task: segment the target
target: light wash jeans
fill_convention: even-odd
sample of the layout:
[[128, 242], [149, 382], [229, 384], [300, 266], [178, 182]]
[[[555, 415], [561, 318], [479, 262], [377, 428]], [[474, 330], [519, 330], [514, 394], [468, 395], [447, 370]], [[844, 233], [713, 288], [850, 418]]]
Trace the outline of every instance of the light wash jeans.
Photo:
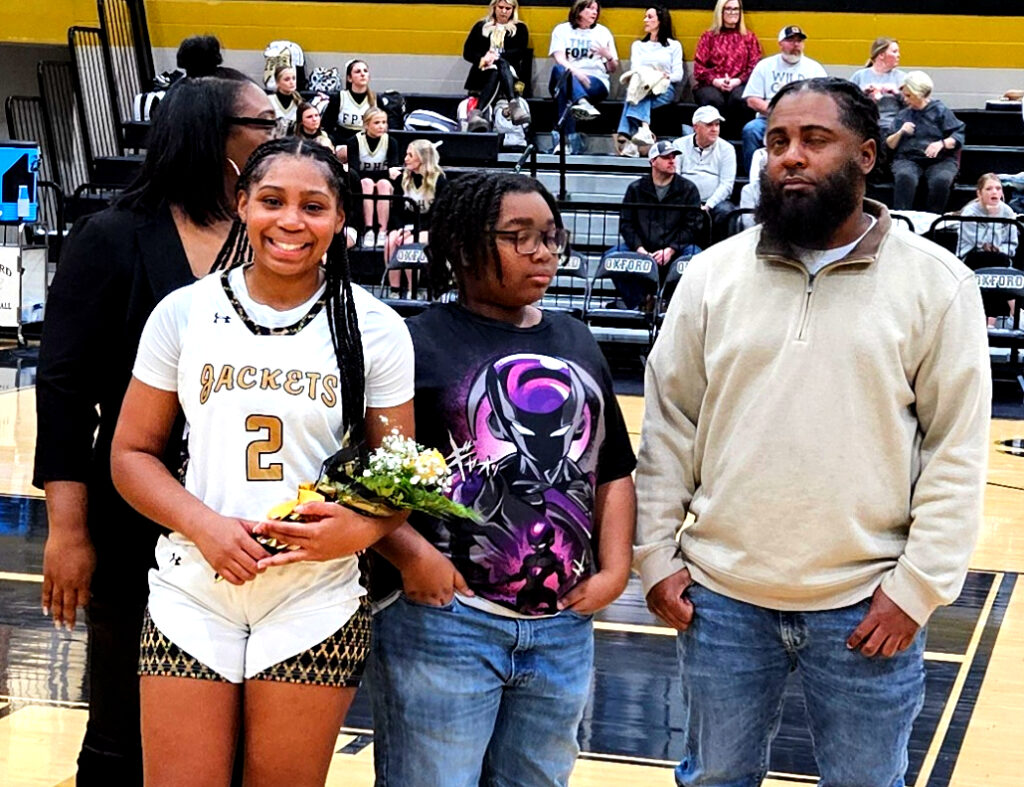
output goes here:
[[373, 710], [376, 783], [377, 787], [510, 787], [514, 785], [565, 787], [578, 754], [577, 732], [589, 694], [594, 653], [592, 619], [568, 611], [551, 618], [511, 619], [477, 610], [456, 600], [440, 608], [414, 603], [403, 596], [374, 615], [371, 656], [366, 675]]
[[753, 119], [746, 123], [741, 131], [742, 143], [743, 173], [748, 175], [754, 153], [757, 149], [764, 146], [764, 137], [767, 127], [767, 118], [762, 115], [758, 115]]
[[846, 639], [868, 611], [869, 599], [846, 608], [816, 612], [779, 612], [730, 599], [696, 584], [686, 591], [696, 610], [693, 624], [676, 638], [682, 679], [685, 755], [674, 773], [680, 787], [758, 787], [768, 768], [770, 744], [779, 727], [786, 676], [795, 669], [800, 677], [822, 787], [903, 787], [908, 762], [907, 747], [912, 725], [923, 704], [925, 672], [923, 659], [925, 636], [923, 629], [909, 649], [891, 658], [867, 658], [846, 648]]
[[[566, 94], [564, 81], [566, 70], [564, 66], [555, 63], [552, 68], [549, 83], [549, 90], [556, 102], [556, 110], [555, 123], [560, 119], [567, 106], [576, 102], [584, 97], [594, 105], [608, 97], [608, 88], [597, 78], [591, 77], [589, 87], [584, 87], [575, 77], [571, 77], [571, 95]], [[573, 134], [576, 130], [576, 122], [571, 112], [567, 118], [564, 129], [566, 134]]]
[[675, 95], [675, 85], [673, 85], [661, 95], [654, 96], [649, 94], [635, 105], [625, 101], [617, 132], [631, 136], [640, 128], [642, 123], [650, 123], [652, 109], [672, 103]]

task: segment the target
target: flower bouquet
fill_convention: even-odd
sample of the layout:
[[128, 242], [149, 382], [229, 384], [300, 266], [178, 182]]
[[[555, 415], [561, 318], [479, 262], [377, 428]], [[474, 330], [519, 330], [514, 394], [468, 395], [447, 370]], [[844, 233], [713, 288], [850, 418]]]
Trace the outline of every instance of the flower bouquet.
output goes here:
[[[444, 456], [437, 449], [428, 449], [394, 428], [382, 440], [380, 446], [367, 453], [351, 445], [347, 434], [343, 440], [342, 448], [324, 462], [318, 481], [300, 483], [296, 498], [273, 507], [267, 514], [267, 519], [283, 521], [306, 521], [305, 517], [294, 509], [306, 502], [336, 502], [366, 516], [385, 518], [404, 510], [423, 512], [442, 519], [467, 519], [478, 522], [482, 520], [476, 511], [448, 498], [451, 486], [451, 471]], [[274, 538], [254, 536], [261, 545], [273, 554], [293, 547]]]

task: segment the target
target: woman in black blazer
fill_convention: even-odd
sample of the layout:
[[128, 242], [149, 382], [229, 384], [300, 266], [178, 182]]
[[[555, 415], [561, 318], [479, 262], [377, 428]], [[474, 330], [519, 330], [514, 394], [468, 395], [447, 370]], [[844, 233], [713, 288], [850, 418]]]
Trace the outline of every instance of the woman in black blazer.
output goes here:
[[[204, 78], [182, 80], [170, 89], [157, 112], [142, 173], [113, 206], [75, 223], [48, 296], [37, 379], [37, 441], [33, 484], [45, 489], [49, 526], [44, 552], [42, 606], [57, 627], [74, 625], [77, 606], [85, 606], [89, 638], [88, 676], [89, 720], [78, 763], [78, 785], [142, 785], [137, 666], [141, 630], [158, 527], [133, 511], [113, 489], [108, 453], [143, 326], [158, 300], [211, 270], [230, 244], [236, 177], [252, 150], [275, 133], [274, 112], [263, 90], [249, 80]], [[168, 467], [180, 468], [182, 456], [165, 456]]]
[[469, 113], [469, 131], [486, 130], [494, 120], [491, 116], [495, 99], [507, 101], [511, 121], [516, 125], [528, 124], [530, 117], [526, 100], [516, 96], [515, 79], [529, 80], [532, 76], [524, 71], [529, 45], [528, 27], [518, 19], [518, 0], [491, 0], [487, 15], [473, 26], [465, 42], [463, 58], [472, 65], [465, 84], [466, 91], [478, 99], [476, 109]]

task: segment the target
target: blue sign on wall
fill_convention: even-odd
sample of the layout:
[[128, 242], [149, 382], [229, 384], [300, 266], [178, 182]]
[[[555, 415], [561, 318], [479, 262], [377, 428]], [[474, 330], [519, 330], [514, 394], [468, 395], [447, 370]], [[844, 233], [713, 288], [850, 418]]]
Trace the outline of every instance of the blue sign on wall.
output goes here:
[[3, 141], [0, 145], [0, 224], [17, 224], [36, 221], [38, 209], [37, 180], [39, 164], [39, 146], [37, 142]]

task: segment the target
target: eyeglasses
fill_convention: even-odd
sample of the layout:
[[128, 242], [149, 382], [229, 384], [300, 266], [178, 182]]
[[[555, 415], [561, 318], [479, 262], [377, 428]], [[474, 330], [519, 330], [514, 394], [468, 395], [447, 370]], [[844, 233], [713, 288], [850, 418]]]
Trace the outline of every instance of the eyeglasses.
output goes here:
[[564, 228], [557, 228], [547, 231], [525, 229], [519, 230], [492, 230], [489, 234], [511, 238], [514, 243], [516, 253], [523, 255], [531, 255], [537, 252], [542, 240], [545, 247], [553, 254], [561, 254], [567, 249], [570, 237], [570, 231]]
[[723, 7], [723, 13], [736, 14], [740, 13], [740, 7]]
[[233, 125], [253, 127], [265, 130], [270, 135], [274, 137], [279, 137], [283, 135], [282, 123], [277, 118], [259, 117], [248, 117], [230, 116], [226, 118], [229, 125]]

